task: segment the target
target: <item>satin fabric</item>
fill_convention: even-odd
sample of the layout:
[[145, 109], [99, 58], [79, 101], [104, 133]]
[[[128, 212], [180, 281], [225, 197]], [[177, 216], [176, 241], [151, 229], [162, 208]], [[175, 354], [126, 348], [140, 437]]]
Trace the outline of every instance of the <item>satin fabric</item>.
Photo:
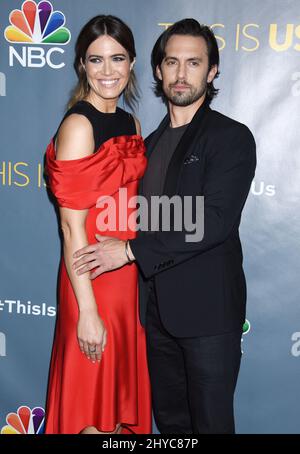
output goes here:
[[[78, 433], [87, 426], [94, 426], [99, 430], [105, 432], [113, 431], [119, 422], [124, 426], [123, 433], [151, 433], [151, 397], [146, 355], [145, 334], [138, 317], [137, 269], [135, 264], [127, 265], [115, 271], [105, 273], [91, 281], [100, 316], [103, 320], [108, 333], [107, 344], [100, 363], [93, 363], [80, 351], [77, 338], [78, 305], [62, 257], [60, 269], [58, 315], [51, 361], [46, 414], [46, 433], [51, 434]], [[95, 153], [79, 159], [69, 160], [56, 160], [53, 140], [49, 145], [46, 152], [46, 172], [48, 176], [50, 188], [60, 206], [78, 210], [87, 208], [86, 231], [89, 243], [95, 243], [95, 233], [100, 233], [125, 240], [135, 238], [136, 232], [129, 228], [126, 221], [135, 208], [121, 208], [119, 202], [120, 188], [127, 191], [127, 198], [136, 196], [138, 180], [143, 176], [146, 167], [145, 148], [140, 135], [114, 137], [108, 140]], [[111, 206], [115, 203], [117, 215], [116, 228], [106, 227], [107, 221], [101, 214], [108, 206], [102, 203], [109, 198]], [[118, 225], [122, 220], [122, 228]]]

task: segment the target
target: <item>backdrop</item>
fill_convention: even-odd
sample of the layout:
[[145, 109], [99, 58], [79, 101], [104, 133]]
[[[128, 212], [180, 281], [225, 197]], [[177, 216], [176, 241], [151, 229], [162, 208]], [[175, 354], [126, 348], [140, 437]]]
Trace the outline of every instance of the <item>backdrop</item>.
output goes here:
[[[163, 104], [153, 96], [150, 62], [150, 52], [157, 37], [168, 25], [185, 17], [192, 17], [212, 27], [217, 37], [221, 55], [220, 76], [216, 84], [221, 91], [211, 107], [248, 125], [256, 138], [258, 154], [258, 166], [244, 213], [241, 230], [248, 290], [247, 324], [243, 338], [243, 358], [236, 396], [235, 407], [238, 433], [300, 433], [300, 308], [299, 299], [300, 181], [299, 177], [300, 149], [299, 125], [300, 77], [300, 13], [298, 0], [209, 0], [154, 0], [150, 2], [114, 0], [55, 0], [40, 2], [39, 8], [46, 12], [51, 7], [54, 15], [46, 27], [44, 18], [35, 21], [28, 13], [29, 1], [2, 0], [0, 7], [0, 106], [1, 120], [0, 193], [1, 206], [0, 237], [0, 428], [3, 432], [42, 433], [48, 370], [56, 313], [56, 290], [60, 248], [57, 221], [54, 210], [48, 199], [42, 175], [44, 151], [62, 117], [75, 76], [73, 69], [74, 44], [81, 27], [93, 16], [103, 13], [119, 16], [132, 27], [136, 39], [137, 57], [136, 69], [142, 92], [142, 99], [138, 113], [145, 136], [155, 128], [165, 112]], [[26, 13], [34, 33], [32, 37], [23, 18]]]

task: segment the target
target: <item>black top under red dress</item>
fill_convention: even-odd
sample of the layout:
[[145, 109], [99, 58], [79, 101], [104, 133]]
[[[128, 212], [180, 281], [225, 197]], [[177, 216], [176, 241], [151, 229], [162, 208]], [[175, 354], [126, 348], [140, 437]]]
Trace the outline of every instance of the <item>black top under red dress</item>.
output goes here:
[[[59, 306], [51, 363], [46, 414], [46, 433], [51, 434], [78, 433], [87, 426], [94, 426], [100, 431], [106, 432], [113, 431], [120, 422], [124, 427], [121, 433], [151, 433], [151, 398], [146, 356], [145, 335], [138, 317], [137, 269], [135, 264], [126, 265], [115, 271], [107, 272], [91, 281], [100, 316], [104, 323], [108, 333], [107, 344], [100, 363], [92, 363], [80, 350], [77, 338], [78, 304], [62, 258], [60, 271]], [[119, 200], [120, 188], [127, 191], [127, 200], [136, 195], [138, 180], [143, 176], [146, 166], [145, 149], [142, 137], [136, 134], [134, 121], [131, 115], [119, 108], [113, 113], [102, 113], [86, 101], [80, 101], [67, 114], [75, 113], [83, 115], [89, 119], [93, 127], [96, 152], [83, 158], [71, 160], [56, 160], [53, 139], [46, 150], [46, 168], [50, 186], [59, 206], [79, 210], [88, 209], [86, 221], [86, 232], [89, 243], [96, 243], [95, 234], [100, 233], [125, 240], [135, 238], [135, 232], [127, 224], [128, 218], [134, 209], [122, 209], [116, 220], [116, 227], [101, 232], [106, 217], [100, 215], [108, 207], [98, 202], [104, 196], [111, 196], [119, 214]]]

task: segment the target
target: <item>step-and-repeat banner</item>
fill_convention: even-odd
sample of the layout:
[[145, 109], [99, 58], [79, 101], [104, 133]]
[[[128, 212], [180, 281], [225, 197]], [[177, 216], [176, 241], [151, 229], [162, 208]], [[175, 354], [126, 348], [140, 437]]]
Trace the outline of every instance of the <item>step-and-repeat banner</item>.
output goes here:
[[[55, 322], [57, 298], [57, 278], [60, 255], [60, 244], [56, 214], [48, 199], [43, 177], [43, 157], [46, 146], [61, 120], [75, 77], [73, 66], [75, 40], [82, 26], [93, 16], [104, 13], [119, 16], [132, 28], [136, 39], [137, 59], [136, 69], [142, 93], [139, 114], [144, 137], [155, 128], [166, 110], [153, 93], [150, 55], [153, 44], [161, 32], [172, 23], [186, 17], [192, 17], [212, 27], [217, 37], [221, 56], [220, 77], [216, 84], [221, 91], [211, 107], [248, 125], [257, 139], [258, 165], [242, 220], [241, 233], [244, 249], [245, 270], [248, 284], [248, 307], [243, 339], [243, 359], [236, 395], [235, 408], [238, 433], [300, 433], [300, 291], [299, 287], [300, 197], [300, 12], [298, 0], [195, 0], [152, 0], [148, 3], [137, 0], [62, 0], [40, 1], [2, 0], [0, 6], [0, 315], [0, 432], [5, 433], [42, 433], [48, 370]], [[41, 22], [42, 15], [27, 14], [33, 3], [52, 14], [47, 25]]]

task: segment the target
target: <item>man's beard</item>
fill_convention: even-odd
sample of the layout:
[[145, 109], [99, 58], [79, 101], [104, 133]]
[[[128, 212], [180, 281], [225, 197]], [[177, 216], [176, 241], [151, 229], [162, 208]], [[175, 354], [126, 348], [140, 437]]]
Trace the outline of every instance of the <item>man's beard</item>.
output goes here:
[[178, 106], [185, 107], [190, 105], [197, 101], [206, 93], [207, 89], [207, 84], [205, 78], [199, 87], [195, 87], [191, 86], [184, 81], [180, 83], [189, 87], [189, 89], [183, 92], [176, 92], [175, 95], [172, 91], [172, 87], [179, 83], [178, 81], [174, 84], [169, 85], [167, 90], [163, 91], [166, 97], [173, 105]]

